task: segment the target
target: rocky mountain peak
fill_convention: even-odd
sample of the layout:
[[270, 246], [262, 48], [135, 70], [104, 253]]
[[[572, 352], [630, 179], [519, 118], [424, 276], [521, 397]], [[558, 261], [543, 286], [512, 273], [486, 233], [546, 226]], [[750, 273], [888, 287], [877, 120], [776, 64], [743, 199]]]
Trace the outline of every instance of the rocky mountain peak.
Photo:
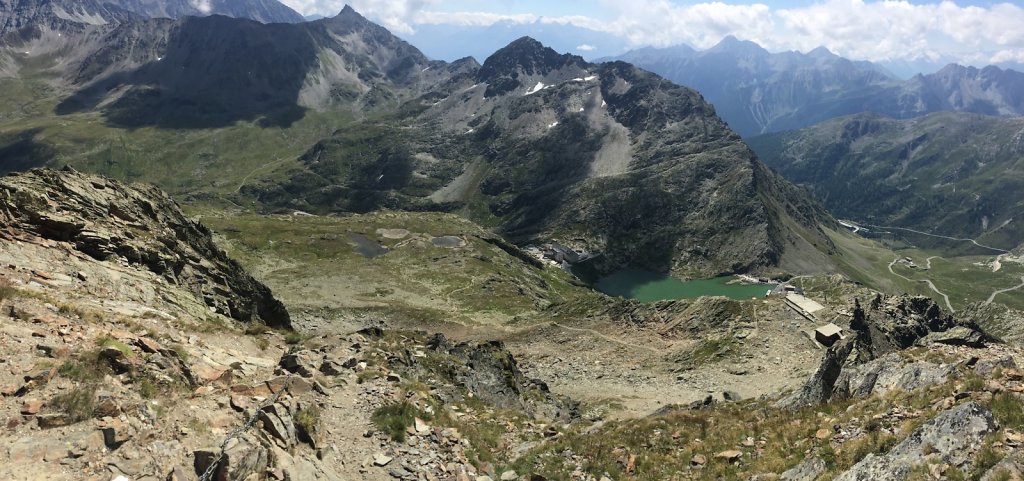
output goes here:
[[823, 46], [820, 46], [812, 50], [807, 53], [807, 57], [818, 58], [834, 58], [839, 57], [827, 48]]
[[741, 40], [732, 35], [728, 35], [722, 39], [719, 43], [706, 51], [708, 53], [728, 53], [736, 55], [766, 55], [770, 53], [754, 41], [746, 40]]
[[580, 57], [569, 54], [559, 54], [554, 50], [529, 37], [522, 37], [496, 52], [486, 59], [478, 74], [478, 80], [482, 82], [489, 82], [504, 77], [510, 76], [514, 78], [521, 76], [544, 75], [564, 67], [573, 65], [582, 66], [586, 62]]

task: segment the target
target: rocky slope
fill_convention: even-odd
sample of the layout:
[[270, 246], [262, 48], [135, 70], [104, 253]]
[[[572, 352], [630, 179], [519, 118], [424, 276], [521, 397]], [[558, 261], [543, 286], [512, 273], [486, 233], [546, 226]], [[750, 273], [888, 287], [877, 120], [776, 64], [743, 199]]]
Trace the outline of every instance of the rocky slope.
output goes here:
[[493, 226], [513, 240], [555, 239], [578, 250], [604, 254], [605, 269], [629, 264], [691, 276], [790, 265], [797, 258], [823, 263], [832, 246], [817, 226], [827, 218], [804, 195], [764, 167], [698, 94], [624, 63], [590, 64], [573, 55], [561, 55], [525, 37], [492, 55], [481, 67], [469, 60], [449, 65], [453, 75], [388, 119], [341, 131], [316, 145], [301, 158], [301, 170], [284, 171], [267, 185], [246, 187], [245, 192], [268, 204], [307, 211], [367, 211], [379, 208], [459, 210], [483, 225]]
[[933, 74], [915, 76], [905, 81], [894, 78], [878, 66], [867, 62], [852, 62], [820, 47], [805, 54], [797, 52], [770, 53], [755, 43], [729, 37], [708, 50], [698, 51], [685, 47], [638, 50], [616, 57], [661, 75], [674, 82], [694, 88], [703, 93], [733, 129], [745, 137], [806, 127], [832, 118], [864, 112], [875, 112], [901, 119], [916, 117], [939, 111], [960, 111], [997, 116], [1018, 116], [1024, 112], [1021, 94], [1024, 83], [1024, 74], [991, 66], [980, 69], [952, 64]]
[[[962, 238], [973, 238], [984, 244], [1011, 250], [1024, 240], [1024, 230], [1014, 218], [1023, 204], [1024, 181], [1019, 174], [1024, 144], [1024, 123], [1020, 119], [987, 117], [963, 113], [945, 112], [903, 121], [871, 114], [840, 118], [796, 131], [774, 134], [750, 139], [749, 143], [763, 161], [793, 182], [808, 186], [829, 210], [838, 217], [883, 226], [897, 226]], [[865, 190], [876, 194], [864, 197]]]
[[[246, 322], [259, 322], [278, 327], [289, 327], [290, 319], [283, 305], [273, 297], [269, 289], [246, 273], [237, 262], [230, 259], [214, 244], [209, 230], [185, 217], [176, 203], [164, 193], [152, 187], [131, 187], [109, 179], [68, 171], [37, 170], [0, 177], [0, 239], [11, 248], [4, 255], [11, 260], [22, 260], [33, 257], [32, 251], [62, 250], [70, 255], [78, 254], [113, 265], [145, 269], [163, 282], [191, 293], [212, 312]], [[70, 272], [52, 273], [64, 281], [85, 280], [89, 273]]]
[[[245, 291], [224, 277], [242, 277], [220, 253], [205, 250], [210, 238], [159, 192], [72, 172], [35, 171], [3, 178], [0, 246], [0, 415], [6, 427], [0, 434], [0, 477], [7, 479], [196, 479], [208, 472], [216, 479], [284, 480], [401, 479], [493, 480], [716, 479], [1006, 479], [1021, 471], [1024, 376], [1016, 367], [1020, 350], [991, 341], [971, 320], [951, 317], [928, 298], [874, 296], [835, 311], [836, 319], [852, 335], [826, 351], [821, 369], [793, 397], [802, 408], [776, 407], [777, 396], [743, 401], [733, 392], [688, 406], [668, 405], [647, 417], [606, 420], [607, 403], [582, 404], [566, 398], [531, 373], [566, 371], [562, 364], [539, 356], [522, 363], [500, 342], [465, 341], [421, 332], [364, 328], [346, 333], [275, 331], [254, 323], [242, 324], [211, 307], [210, 296], [197, 295], [196, 285], [227, 298], [245, 298]], [[666, 337], [716, 331], [735, 344], [762, 345], [756, 334], [791, 325], [771, 307], [779, 302], [703, 300], [652, 305], [609, 301], [605, 313], [632, 332], [657, 331]], [[610, 376], [636, 375], [637, 365], [605, 354], [572, 375], [599, 368]], [[594, 327], [588, 307], [565, 305], [557, 311]], [[462, 326], [467, 337], [508, 336], [508, 331]], [[764, 361], [752, 349], [731, 361], [741, 367]]]
[[178, 18], [189, 16], [221, 15], [254, 20], [265, 23], [297, 23], [305, 21], [297, 12], [275, 0], [218, 0], [203, 2], [193, 2], [186, 0], [126, 0], [104, 1], [80, 0], [59, 2], [51, 0], [4, 0], [0, 5], [0, 39], [9, 34], [14, 34], [25, 28], [34, 29], [46, 28], [62, 32], [73, 32], [88, 26], [122, 24], [145, 18]]
[[288, 315], [266, 290], [214, 247], [205, 228], [186, 219], [166, 195], [151, 187], [129, 187], [106, 179], [72, 172], [34, 171], [4, 178], [0, 184], [0, 359], [0, 392], [5, 429], [0, 434], [0, 476], [4, 479], [172, 479], [176, 480], [215, 479], [387, 479], [419, 473], [433, 477], [476, 474], [492, 431], [517, 412], [520, 434], [542, 439], [548, 425], [577, 419], [576, 403], [551, 393], [542, 382], [526, 378], [500, 342], [466, 343], [420, 333], [368, 330], [341, 336], [315, 336], [268, 329], [242, 307], [245, 302], [273, 304], [275, 317], [260, 311], [267, 324], [288, 329]]

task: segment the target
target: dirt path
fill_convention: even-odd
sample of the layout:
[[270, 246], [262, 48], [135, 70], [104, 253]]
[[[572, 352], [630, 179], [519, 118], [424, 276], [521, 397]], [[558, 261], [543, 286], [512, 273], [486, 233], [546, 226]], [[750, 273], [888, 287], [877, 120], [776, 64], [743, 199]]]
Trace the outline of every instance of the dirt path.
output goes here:
[[931, 263], [932, 259], [937, 259], [935, 258], [944, 259], [940, 256], [931, 256], [926, 259], [926, 264], [925, 268], [929, 270], [931, 269]]
[[956, 311], [952, 306], [949, 297], [944, 293], [940, 291], [930, 279], [915, 280], [904, 276], [895, 272], [893, 267], [899, 260], [899, 256], [888, 265], [888, 270], [894, 275], [911, 282], [924, 282], [935, 292], [944, 298], [945, 302], [950, 313], [955, 313]]
[[1024, 275], [1021, 278], [1021, 284], [1009, 288], [997, 290], [992, 293], [986, 301], [985, 304], [987, 305], [992, 303], [997, 295], [1007, 292], [1013, 291], [1024, 287]]
[[240, 192], [249, 179], [258, 172], [269, 167], [275, 167], [283, 164], [286, 162], [290, 161], [290, 159], [275, 159], [275, 160], [266, 164], [259, 166], [255, 168], [246, 175], [240, 182], [238, 186], [235, 191], [236, 193]]
[[600, 338], [606, 341], [630, 348], [645, 350], [654, 354], [662, 354], [660, 350], [650, 347], [631, 343], [614, 338], [592, 329], [569, 327], [556, 322], [550, 324], [565, 330], [586, 333]]

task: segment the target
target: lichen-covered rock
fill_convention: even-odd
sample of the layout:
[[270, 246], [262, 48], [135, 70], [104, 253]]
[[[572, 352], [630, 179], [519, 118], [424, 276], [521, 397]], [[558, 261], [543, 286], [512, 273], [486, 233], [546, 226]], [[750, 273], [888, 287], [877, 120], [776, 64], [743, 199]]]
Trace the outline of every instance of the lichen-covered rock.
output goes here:
[[0, 177], [0, 242], [22, 241], [35, 242], [41, 239], [66, 243], [82, 253], [101, 261], [116, 261], [142, 267], [160, 276], [168, 282], [185, 288], [212, 309], [222, 314], [244, 322], [261, 322], [278, 327], [290, 327], [290, 319], [286, 310], [267, 287], [245, 272], [240, 265], [214, 244], [211, 232], [204, 226], [187, 218], [176, 203], [166, 194], [153, 186], [124, 184], [107, 178], [85, 174], [66, 168], [62, 170], [41, 169]]
[[985, 437], [998, 428], [991, 412], [986, 408], [972, 401], [943, 412], [914, 431], [905, 439], [885, 454], [880, 455], [870, 454], [848, 470], [837, 477], [835, 481], [862, 481], [888, 479], [904, 479], [914, 467], [924, 462], [926, 458], [935, 458], [953, 467], [961, 468], [971, 461], [973, 455], [981, 446]]
[[579, 417], [578, 404], [551, 393], [547, 385], [539, 380], [527, 378], [520, 370], [515, 359], [500, 341], [480, 343], [465, 342], [454, 344], [441, 334], [436, 334], [426, 342], [427, 351], [423, 357], [408, 356], [402, 362], [405, 367], [392, 366], [409, 373], [411, 377], [436, 376], [444, 380], [435, 393], [448, 401], [460, 400], [468, 393], [483, 402], [501, 409], [519, 409], [538, 417], [552, 419], [571, 420]]
[[945, 382], [954, 375], [956, 368], [955, 364], [944, 364], [922, 361], [908, 362], [897, 353], [892, 353], [873, 361], [843, 370], [832, 389], [832, 396], [838, 398], [858, 396], [864, 397], [873, 394], [881, 395], [893, 390], [912, 390]]

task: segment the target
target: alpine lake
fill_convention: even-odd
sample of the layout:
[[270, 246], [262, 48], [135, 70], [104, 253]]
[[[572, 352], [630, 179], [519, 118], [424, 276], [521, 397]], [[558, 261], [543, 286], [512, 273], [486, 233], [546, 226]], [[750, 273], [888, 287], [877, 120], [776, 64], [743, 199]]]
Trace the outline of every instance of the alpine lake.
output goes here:
[[722, 296], [737, 300], [741, 300], [764, 297], [768, 291], [774, 288], [774, 284], [749, 284], [737, 282], [734, 276], [725, 276], [708, 279], [699, 279], [684, 281], [674, 277], [644, 270], [631, 268], [622, 270], [596, 279], [588, 279], [595, 289], [608, 295], [632, 299], [642, 302], [652, 302], [664, 300], [689, 299], [705, 296]]

